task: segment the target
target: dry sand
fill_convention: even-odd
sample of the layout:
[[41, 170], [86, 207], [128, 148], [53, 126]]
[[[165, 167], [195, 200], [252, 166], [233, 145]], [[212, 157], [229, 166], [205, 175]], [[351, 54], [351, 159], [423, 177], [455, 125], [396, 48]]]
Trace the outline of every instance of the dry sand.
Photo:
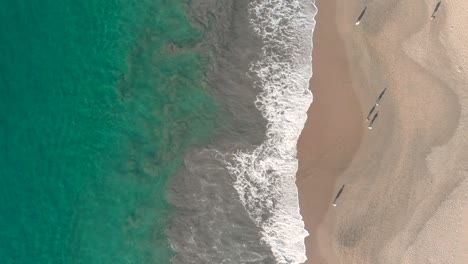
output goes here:
[[[314, 35], [313, 74], [311, 85], [314, 96], [307, 123], [298, 144], [299, 167], [297, 181], [299, 189], [301, 212], [310, 235], [306, 242], [308, 263], [369, 263], [373, 264], [386, 263], [468, 263], [468, 50], [468, 2], [460, 0], [443, 1], [435, 20], [429, 19], [437, 1], [421, 0], [376, 0], [372, 1], [316, 0], [319, 11]], [[365, 117], [384, 87], [389, 88], [378, 109], [380, 113], [373, 130], [366, 129]], [[336, 207], [331, 207], [331, 200], [342, 184], [347, 185]], [[368, 9], [359, 26], [354, 25], [355, 19], [367, 4]]]

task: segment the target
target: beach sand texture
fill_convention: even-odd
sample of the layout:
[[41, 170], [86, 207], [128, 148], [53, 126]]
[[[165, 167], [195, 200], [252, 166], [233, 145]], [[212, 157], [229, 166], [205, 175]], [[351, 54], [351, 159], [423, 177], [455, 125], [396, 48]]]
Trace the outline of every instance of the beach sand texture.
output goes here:
[[[468, 263], [468, 212], [467, 205], [468, 179], [468, 33], [468, 1], [443, 1], [434, 21], [429, 19], [438, 1], [420, 0], [367, 1], [317, 0], [318, 12], [314, 36], [313, 75], [311, 86], [314, 96], [314, 101], [308, 113], [309, 117], [298, 144], [299, 167], [297, 181], [300, 197], [301, 212], [310, 235], [306, 242], [309, 263]], [[384, 87], [388, 88], [378, 109], [379, 115], [372, 130], [368, 130], [365, 118]], [[344, 183], [346, 187], [337, 203], [337, 207], [331, 207], [332, 198]], [[364, 6], [368, 7], [360, 25], [355, 27], [354, 22]]]

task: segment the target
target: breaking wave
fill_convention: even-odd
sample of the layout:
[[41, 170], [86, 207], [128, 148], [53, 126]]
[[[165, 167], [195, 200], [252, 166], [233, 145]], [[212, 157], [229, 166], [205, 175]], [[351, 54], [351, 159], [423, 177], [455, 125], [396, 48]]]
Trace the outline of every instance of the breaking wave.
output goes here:
[[312, 102], [312, 94], [308, 88], [312, 70], [311, 58], [312, 36], [315, 25], [314, 17], [317, 11], [313, 1], [293, 0], [256, 0], [249, 4], [250, 25], [263, 42], [262, 53], [259, 59], [251, 63], [249, 75], [256, 75], [258, 80], [254, 86], [260, 91], [256, 100], [256, 106], [268, 122], [265, 142], [252, 150], [239, 151], [225, 158], [229, 173], [235, 178], [235, 187], [244, 206], [255, 223], [262, 228], [263, 241], [270, 246], [278, 263], [301, 263], [306, 260], [304, 239], [308, 235], [300, 214], [297, 187], [295, 183], [298, 165], [297, 154], [297, 141], [307, 119], [307, 110]]

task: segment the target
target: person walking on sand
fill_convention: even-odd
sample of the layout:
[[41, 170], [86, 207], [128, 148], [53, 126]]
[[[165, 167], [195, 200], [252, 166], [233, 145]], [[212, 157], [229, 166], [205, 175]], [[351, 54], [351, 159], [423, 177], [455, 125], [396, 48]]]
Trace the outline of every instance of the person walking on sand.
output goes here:
[[432, 14], [431, 19], [432, 21], [435, 17], [435, 15], [438, 10], [440, 6], [442, 1], [439, 1], [436, 6]]
[[338, 199], [341, 195], [344, 189], [345, 185], [342, 185], [342, 186], [338, 192], [334, 200], [332, 205], [335, 207], [336, 207], [336, 203]]
[[367, 123], [369, 121], [372, 114], [376, 108], [377, 105], [375, 103], [374, 105], [369, 112], [367, 117], [366, 119]]
[[373, 129], [373, 127], [374, 123], [378, 116], [379, 112], [378, 110], [375, 115], [373, 117], [368, 127], [369, 130]]
[[359, 25], [361, 20], [365, 13], [367, 8], [367, 5], [362, 11], [359, 16], [355, 24], [355, 25]]
[[376, 101], [375, 105], [378, 106], [380, 105], [380, 101], [381, 101], [385, 93], [387, 88], [384, 88], [384, 89], [380, 94], [377, 100]]

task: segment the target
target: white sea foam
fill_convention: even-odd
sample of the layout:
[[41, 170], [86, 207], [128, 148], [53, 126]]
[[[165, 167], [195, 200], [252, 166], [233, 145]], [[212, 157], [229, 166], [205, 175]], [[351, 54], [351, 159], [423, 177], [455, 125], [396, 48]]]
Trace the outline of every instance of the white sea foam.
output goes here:
[[263, 241], [270, 245], [278, 263], [301, 263], [306, 260], [304, 239], [309, 234], [305, 229], [299, 209], [297, 186], [295, 182], [298, 165], [296, 144], [307, 117], [307, 110], [312, 102], [312, 95], [308, 87], [312, 71], [311, 58], [312, 36], [315, 20], [316, 8], [313, 1], [297, 0], [255, 0], [249, 6], [252, 28], [264, 42], [261, 58], [251, 64], [251, 72], [259, 78], [255, 88], [261, 89], [255, 104], [268, 122], [265, 142], [252, 151], [241, 151], [234, 154], [227, 165], [229, 172], [236, 178], [235, 187], [243, 204], [256, 224], [263, 228]]

